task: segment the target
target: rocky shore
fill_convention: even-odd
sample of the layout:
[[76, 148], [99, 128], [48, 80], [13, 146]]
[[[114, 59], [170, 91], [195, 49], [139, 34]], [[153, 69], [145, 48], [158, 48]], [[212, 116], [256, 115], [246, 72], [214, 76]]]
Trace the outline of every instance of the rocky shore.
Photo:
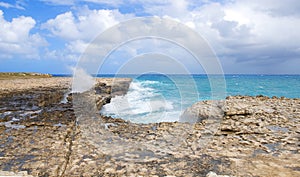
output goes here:
[[35, 78], [49, 78], [53, 76], [49, 74], [36, 73], [28, 72], [30, 73], [26, 72], [0, 72], [0, 80], [9, 79], [7, 80], [18, 79]]
[[241, 96], [228, 97], [223, 101], [205, 101], [196, 103], [183, 114], [180, 122], [174, 122], [143, 124], [136, 124], [126, 121], [103, 116], [98, 113], [102, 105], [108, 103], [112, 96], [125, 94], [131, 81], [130, 79], [97, 79], [94, 89], [80, 94], [70, 94], [71, 78], [35, 78], [29, 79], [0, 80], [1, 87], [0, 92], [0, 175], [39, 176], [198, 176], [214, 176], [218, 175], [239, 176], [300, 176], [300, 99], [296, 99]]

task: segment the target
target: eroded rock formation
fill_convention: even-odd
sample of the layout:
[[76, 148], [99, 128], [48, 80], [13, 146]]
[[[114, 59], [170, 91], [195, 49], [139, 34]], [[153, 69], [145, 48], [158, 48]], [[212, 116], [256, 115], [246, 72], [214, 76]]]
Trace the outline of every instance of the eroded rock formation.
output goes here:
[[110, 101], [111, 96], [125, 94], [131, 80], [119, 80], [111, 87], [112, 80], [99, 79], [94, 89], [85, 93], [68, 95], [70, 86], [70, 78], [51, 78], [38, 80], [14, 80], [13, 82], [1, 81], [0, 99], [1, 103], [0, 110], [0, 174], [17, 174], [37, 176], [166, 176], [217, 176], [215, 174], [235, 176], [300, 176], [300, 100], [296, 99], [240, 96], [230, 97], [223, 101], [205, 101], [197, 103], [187, 110], [185, 114], [191, 116], [184, 119], [194, 118], [191, 122], [195, 123], [168, 122], [145, 124], [136, 124], [119, 119], [102, 116], [98, 112], [102, 105]]

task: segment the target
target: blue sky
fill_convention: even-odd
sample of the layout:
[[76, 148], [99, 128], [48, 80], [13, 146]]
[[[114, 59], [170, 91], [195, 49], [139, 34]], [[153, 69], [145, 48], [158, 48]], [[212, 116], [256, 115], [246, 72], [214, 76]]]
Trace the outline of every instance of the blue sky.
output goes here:
[[[174, 19], [188, 26], [205, 38], [216, 53], [221, 63], [225, 73], [264, 74], [300, 74], [300, 0], [224, 0], [220, 1], [196, 0], [105, 0], [0, 0], [0, 72], [17, 72], [72, 73], [72, 67], [76, 66], [81, 54], [93, 39], [104, 31], [117, 24], [136, 17], [151, 16]], [[151, 43], [147, 42], [137, 44], [130, 44], [124, 47], [124, 50], [116, 51], [107, 62], [105, 73], [114, 73], [128, 61], [123, 58], [131, 58], [135, 55], [141, 56], [142, 47], [144, 48], [156, 46], [156, 48], [162, 47], [171, 48], [175, 54], [177, 49], [155, 41]], [[195, 69], [187, 64], [187, 68], [196, 73], [204, 71]], [[178, 60], [184, 61], [188, 56], [178, 55]], [[152, 55], [154, 63], [157, 55]], [[144, 65], [135, 67], [148, 67]]]

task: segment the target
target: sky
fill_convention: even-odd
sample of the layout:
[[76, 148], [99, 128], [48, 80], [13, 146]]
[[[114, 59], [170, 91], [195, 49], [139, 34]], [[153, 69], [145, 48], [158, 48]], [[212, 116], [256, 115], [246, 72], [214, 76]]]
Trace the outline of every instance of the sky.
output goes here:
[[[38, 72], [56, 74], [70, 74], [87, 48], [96, 37], [120, 23], [139, 17], [149, 17], [154, 16], [174, 20], [185, 25], [202, 36], [216, 54], [224, 72], [228, 74], [300, 74], [300, 0], [294, 0], [176, 0], [15, 0], [0, 0], [0, 72]], [[136, 70], [146, 70], [150, 63], [161, 63], [160, 68], [166, 68], [171, 72], [173, 66], [164, 61], [174, 61], [174, 57], [168, 57], [162, 53], [169, 50], [176, 57], [175, 62], [184, 63], [184, 67], [192, 73], [201, 73], [205, 71], [196, 67], [193, 63], [186, 62], [191, 56], [172, 44], [168, 44], [164, 41], [154, 39], [129, 42], [113, 52], [106, 61], [103, 67], [103, 73], [118, 73], [121, 67], [129, 63], [134, 63], [129, 67], [132, 74]], [[139, 62], [129, 61], [136, 57]], [[151, 54], [146, 53], [151, 48]], [[143, 60], [143, 56], [148, 58]]]

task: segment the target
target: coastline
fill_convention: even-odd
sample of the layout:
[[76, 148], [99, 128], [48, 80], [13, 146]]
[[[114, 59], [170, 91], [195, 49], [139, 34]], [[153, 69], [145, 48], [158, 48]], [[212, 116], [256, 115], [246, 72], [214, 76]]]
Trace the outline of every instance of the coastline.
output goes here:
[[9, 80], [16, 79], [39, 78], [49, 78], [53, 76], [51, 74], [47, 74], [31, 72], [0, 72], [0, 80], [4, 80], [8, 79]]
[[[195, 124], [168, 122], [145, 124], [138, 124], [99, 115], [99, 108], [110, 101], [112, 91], [111, 87], [112, 79], [97, 78], [96, 92], [89, 92], [79, 95], [80, 104], [87, 106], [93, 99], [96, 104], [95, 111], [90, 111], [83, 117], [76, 123], [76, 116], [80, 117], [81, 113], [74, 113], [71, 97], [64, 103], [60, 102], [69, 89], [72, 78], [45, 78], [43, 79], [32, 79], [0, 80], [2, 86], [0, 91], [1, 107], [1, 141], [2, 146], [0, 171], [25, 171], [32, 176], [90, 176], [94, 175], [99, 176], [128, 176], [132, 175], [151, 176], [164, 176], [168, 175], [183, 176], [204, 176], [212, 171], [222, 174], [238, 176], [295, 176], [300, 175], [299, 149], [300, 109], [300, 100], [296, 99], [241, 96], [228, 97], [223, 105], [217, 104], [212, 107], [213, 103], [209, 101], [197, 102], [191, 109], [202, 120]], [[209, 124], [206, 120], [207, 112], [200, 110], [207, 110], [212, 108], [216, 109], [215, 116], [221, 119], [215, 132], [205, 140], [206, 130]], [[119, 78], [122, 84], [116, 85], [116, 94], [121, 95], [126, 93], [131, 80]]]

